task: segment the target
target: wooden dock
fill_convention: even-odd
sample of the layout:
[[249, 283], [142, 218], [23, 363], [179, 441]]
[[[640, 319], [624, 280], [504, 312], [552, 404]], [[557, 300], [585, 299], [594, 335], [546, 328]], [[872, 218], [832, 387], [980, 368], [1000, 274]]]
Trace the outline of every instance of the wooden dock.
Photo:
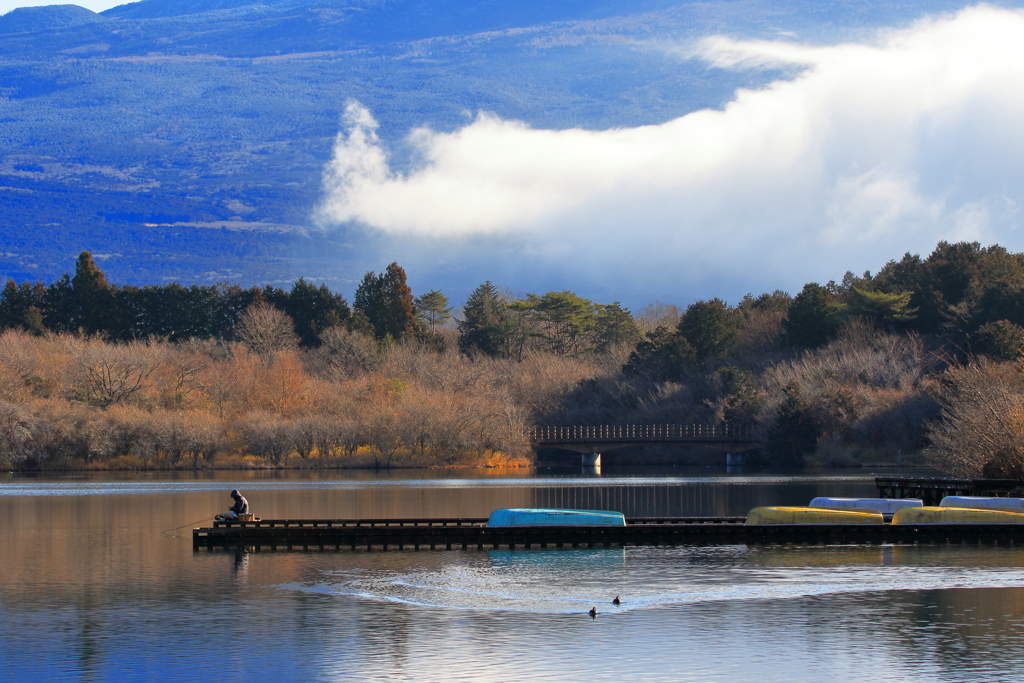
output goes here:
[[914, 498], [922, 500], [924, 506], [937, 506], [945, 496], [983, 496], [1006, 497], [1024, 488], [1024, 483], [1016, 480], [990, 479], [965, 479], [922, 477], [890, 477], [875, 477], [876, 486], [881, 498], [898, 499]]
[[1024, 524], [847, 525], [837, 524], [793, 525], [745, 525], [743, 517], [629, 518], [625, 527], [572, 526], [487, 527], [485, 519], [265, 520], [258, 522], [215, 523], [213, 527], [193, 529], [193, 549], [308, 550], [466, 550], [568, 547], [578, 548], [673, 545], [799, 544], [806, 545], [905, 544], [991, 544], [1012, 546], [1024, 542]]

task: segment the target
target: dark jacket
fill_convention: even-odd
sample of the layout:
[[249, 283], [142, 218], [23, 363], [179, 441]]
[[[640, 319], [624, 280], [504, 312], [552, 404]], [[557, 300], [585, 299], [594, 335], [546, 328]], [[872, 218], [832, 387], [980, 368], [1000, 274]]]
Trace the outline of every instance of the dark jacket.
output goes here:
[[239, 495], [236, 499], [234, 505], [228, 510], [237, 514], [246, 514], [249, 512], [249, 508], [248, 504], [246, 500], [243, 496]]

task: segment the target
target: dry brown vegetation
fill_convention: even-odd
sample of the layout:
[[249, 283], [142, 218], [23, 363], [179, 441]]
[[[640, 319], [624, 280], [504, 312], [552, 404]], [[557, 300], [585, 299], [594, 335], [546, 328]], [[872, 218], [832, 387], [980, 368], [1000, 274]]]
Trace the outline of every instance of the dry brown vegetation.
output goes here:
[[[725, 421], [750, 425], [753, 432], [765, 438], [773, 427], [787, 387], [796, 387], [819, 430], [816, 449], [805, 461], [806, 465], [845, 466], [869, 463], [922, 462], [928, 423], [940, 414], [935, 395], [938, 377], [946, 365], [920, 336], [887, 333], [857, 319], [847, 323], [834, 340], [817, 350], [785, 349], [781, 326], [782, 316], [767, 311], [741, 319], [737, 332], [739, 342], [731, 357], [711, 362], [690, 372], [681, 382], [658, 382], [642, 376], [625, 377], [611, 373], [600, 375], [570, 393], [552, 419], [557, 423], [717, 423]], [[773, 453], [762, 452], [761, 462], [773, 463]]]
[[936, 394], [943, 408], [942, 418], [931, 425], [929, 454], [937, 466], [955, 476], [1024, 479], [1024, 376], [1019, 363], [996, 362], [981, 358], [968, 364], [952, 367], [945, 374]]
[[[451, 328], [439, 328], [447, 351], [414, 342], [384, 344], [340, 326], [323, 331], [319, 349], [301, 349], [273, 314], [252, 320], [246, 343], [212, 341], [111, 343], [95, 337], [53, 334], [39, 337], [12, 330], [0, 333], [0, 461], [24, 469], [151, 468], [520, 466], [533, 459], [525, 434], [532, 424], [745, 423], [767, 440], [787, 394], [799, 395], [816, 430], [816, 448], [803, 462], [828, 466], [923, 461], [922, 455], [947, 472], [968, 476], [1024, 476], [1024, 377], [1013, 364], [977, 359], [963, 365], [947, 365], [923, 337], [885, 332], [857, 319], [848, 322], [831, 342], [814, 350], [791, 349], [783, 343], [781, 314], [755, 310], [739, 320], [733, 354], [692, 369], [678, 382], [622, 373], [631, 346], [573, 357], [533, 349], [516, 359], [460, 354]], [[760, 456], [767, 465], [775, 458], [769, 448]]]
[[0, 334], [0, 460], [21, 468], [279, 467], [514, 466], [529, 463], [530, 451], [524, 432], [536, 416], [554, 410], [569, 388], [601, 371], [602, 358], [574, 359], [536, 352], [519, 361], [485, 358], [471, 359], [454, 352], [438, 353], [414, 343], [385, 345], [342, 329], [326, 331], [321, 348], [302, 351], [276, 333], [275, 320], [253, 320], [253, 344], [209, 342], [168, 343], [155, 341], [114, 344], [97, 338], [68, 335], [32, 336], [12, 329]]

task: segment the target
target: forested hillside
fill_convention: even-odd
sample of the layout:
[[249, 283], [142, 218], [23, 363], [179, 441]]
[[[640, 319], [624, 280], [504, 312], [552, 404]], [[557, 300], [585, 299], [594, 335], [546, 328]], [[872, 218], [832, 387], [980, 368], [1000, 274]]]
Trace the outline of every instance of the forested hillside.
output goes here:
[[[297, 280], [290, 289], [157, 285], [142, 287], [112, 285], [87, 251], [80, 255], [74, 271], [49, 284], [7, 282], [0, 301], [0, 457], [15, 467], [423, 466], [525, 464], [533, 457], [524, 434], [534, 424], [730, 423], [747, 425], [767, 443], [755, 459], [776, 466], [928, 462], [962, 475], [1020, 476], [1024, 433], [1024, 381], [1018, 359], [1024, 339], [1024, 255], [974, 243], [941, 244], [926, 258], [908, 254], [877, 271], [822, 284], [808, 283], [795, 297], [780, 291], [746, 297], [733, 306], [715, 298], [681, 307], [656, 301], [634, 314], [615, 303], [598, 304], [567, 291], [513, 298], [489, 282], [481, 284], [458, 311], [439, 290], [414, 296], [398, 263], [365, 275], [351, 304], [325, 286]], [[667, 456], [655, 449], [618, 455], [619, 460], [656, 462]], [[694, 454], [677, 450], [670, 457], [686, 462]]]

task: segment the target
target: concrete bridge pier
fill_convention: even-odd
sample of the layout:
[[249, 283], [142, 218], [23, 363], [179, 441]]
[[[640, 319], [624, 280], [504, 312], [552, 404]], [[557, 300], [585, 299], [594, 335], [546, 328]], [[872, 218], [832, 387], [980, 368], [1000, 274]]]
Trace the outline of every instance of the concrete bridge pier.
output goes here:
[[581, 465], [585, 467], [601, 468], [601, 453], [581, 453]]

